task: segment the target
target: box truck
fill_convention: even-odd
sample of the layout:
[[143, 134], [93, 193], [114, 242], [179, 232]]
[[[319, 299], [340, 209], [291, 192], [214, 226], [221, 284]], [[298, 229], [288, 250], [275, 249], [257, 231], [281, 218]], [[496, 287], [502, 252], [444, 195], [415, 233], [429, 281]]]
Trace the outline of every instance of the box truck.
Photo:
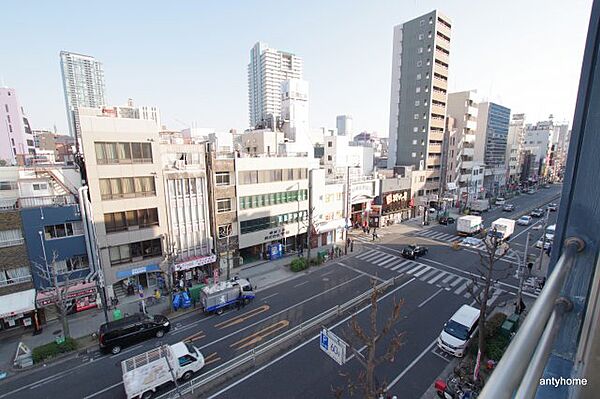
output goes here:
[[515, 224], [515, 220], [504, 218], [499, 218], [493, 222], [488, 232], [488, 236], [494, 236], [494, 231], [498, 238], [504, 240], [508, 240], [514, 231]]
[[457, 234], [463, 236], [470, 236], [475, 235], [482, 231], [482, 226], [483, 220], [480, 216], [470, 215], [462, 216], [457, 219], [456, 226], [457, 230]]

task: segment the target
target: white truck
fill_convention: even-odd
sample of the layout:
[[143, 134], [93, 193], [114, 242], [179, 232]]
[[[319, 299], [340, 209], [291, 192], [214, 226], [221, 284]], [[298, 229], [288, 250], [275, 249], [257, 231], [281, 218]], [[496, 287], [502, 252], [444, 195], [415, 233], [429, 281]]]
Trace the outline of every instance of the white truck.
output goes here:
[[188, 343], [181, 342], [171, 345], [164, 345], [128, 359], [121, 362], [124, 388], [128, 399], [139, 398], [148, 399], [153, 396], [157, 388], [176, 379], [189, 380], [195, 372], [203, 368], [205, 362], [203, 356], [197, 348]]
[[240, 302], [246, 303], [255, 298], [255, 294], [252, 286], [247, 279], [239, 279], [235, 280], [227, 281], [209, 285], [202, 288], [201, 295], [201, 303], [205, 312], [210, 313], [214, 312], [220, 314], [228, 307], [236, 304]]
[[503, 240], [507, 241], [514, 232], [515, 224], [515, 220], [504, 218], [499, 218], [493, 222], [488, 232], [488, 236], [494, 236], [494, 232], [497, 237]]
[[475, 214], [476, 213], [480, 213], [486, 211], [490, 208], [489, 201], [490, 200], [484, 199], [476, 199], [478, 200], [473, 200], [468, 203], [468, 207], [471, 213]]
[[457, 219], [456, 226], [457, 230], [457, 234], [461, 236], [471, 236], [477, 234], [482, 230], [482, 226], [483, 220], [481, 216], [468, 215], [466, 216], [462, 216]]

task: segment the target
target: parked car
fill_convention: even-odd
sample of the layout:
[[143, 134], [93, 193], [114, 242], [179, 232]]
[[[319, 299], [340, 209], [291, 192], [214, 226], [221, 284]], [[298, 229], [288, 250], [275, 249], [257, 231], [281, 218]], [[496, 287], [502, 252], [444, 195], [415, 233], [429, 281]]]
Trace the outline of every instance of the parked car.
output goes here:
[[552, 212], [553, 212], [557, 211], [558, 205], [554, 203], [551, 203], [547, 205], [547, 209]]
[[122, 348], [153, 337], [162, 338], [170, 329], [171, 325], [169, 320], [165, 316], [159, 315], [152, 316], [142, 313], [138, 313], [121, 319], [102, 324], [100, 327], [98, 337], [101, 352], [110, 352], [114, 354], [118, 354]]
[[461, 244], [462, 246], [475, 248], [479, 247], [482, 243], [483, 241], [480, 239], [473, 237], [465, 237], [461, 242]]
[[527, 215], [521, 217], [517, 220], [517, 224], [522, 226], [526, 226], [530, 225], [532, 221], [532, 217]]
[[533, 217], [540, 218], [544, 216], [544, 210], [540, 208], [536, 208], [538, 209], [535, 209], [529, 214]]
[[552, 244], [552, 240], [547, 237], [546, 238], [544, 241], [541, 239], [538, 240], [535, 245], [536, 248], [540, 248], [541, 249], [543, 244], [543, 246], [544, 250], [548, 250], [551, 246]]
[[402, 256], [409, 259], [415, 259], [420, 256], [427, 254], [428, 250], [428, 248], [423, 246], [417, 245], [409, 245], [402, 250]]
[[505, 198], [501, 197], [498, 197], [495, 202], [495, 205], [504, 205], [506, 201]]
[[468, 343], [478, 330], [478, 322], [480, 314], [480, 310], [468, 305], [464, 305], [458, 309], [448, 322], [445, 323], [442, 331], [437, 340], [437, 344], [442, 350], [451, 354], [457, 357], [463, 357], [467, 349]]
[[449, 217], [443, 216], [439, 218], [438, 223], [444, 225], [452, 224], [456, 221], [455, 220], [453, 217]]
[[513, 204], [505, 204], [502, 209], [505, 212], [510, 212], [514, 211], [515, 207]]

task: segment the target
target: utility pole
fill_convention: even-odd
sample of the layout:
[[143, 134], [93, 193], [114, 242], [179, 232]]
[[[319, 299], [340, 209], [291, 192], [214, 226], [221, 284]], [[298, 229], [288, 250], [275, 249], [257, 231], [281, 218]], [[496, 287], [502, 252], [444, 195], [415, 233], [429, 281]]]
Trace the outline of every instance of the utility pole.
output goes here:
[[520, 312], [522, 311], [521, 307], [522, 297], [522, 293], [526, 267], [527, 260], [528, 256], [528, 250], [530, 239], [530, 231], [527, 232], [526, 241], [523, 262], [519, 262], [520, 272], [519, 280], [519, 284], [517, 296], [517, 306]]
[[540, 250], [540, 254], [538, 266], [538, 271], [542, 270], [543, 257], [545, 248], [546, 238], [546, 229], [550, 212], [548, 208], [547, 207], [542, 230], [542, 245]]
[[350, 180], [349, 173], [350, 167], [349, 164], [346, 168], [346, 185], [345, 183], [346, 192], [345, 207], [344, 205], [345, 211], [345, 234], [344, 238], [345, 248], [345, 254], [347, 254], [348, 248], [348, 237], [349, 229], [348, 224], [350, 217]]
[[312, 212], [312, 171], [310, 168], [308, 171], [308, 202], [309, 200], [308, 209], [308, 217], [307, 240], [307, 265], [310, 266], [311, 242], [312, 222], [313, 215]]

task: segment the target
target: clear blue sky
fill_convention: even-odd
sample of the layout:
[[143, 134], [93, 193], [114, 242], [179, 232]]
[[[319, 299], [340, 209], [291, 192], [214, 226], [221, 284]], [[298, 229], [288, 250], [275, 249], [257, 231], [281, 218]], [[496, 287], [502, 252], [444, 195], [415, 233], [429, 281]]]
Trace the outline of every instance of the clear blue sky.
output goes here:
[[120, 1], [85, 2], [57, 1], [11, 1], [2, 5], [0, 76], [6, 85], [15, 88], [34, 128], [51, 128], [55, 123], [60, 131], [66, 132], [66, 116], [60, 74], [59, 51], [63, 49], [93, 55], [104, 63], [107, 97], [110, 104], [123, 104], [129, 96], [138, 104], [157, 105], [170, 129], [184, 128], [177, 120], [203, 127], [244, 129], [247, 124], [247, 66], [250, 49], [256, 41], [264, 41], [276, 48], [296, 53], [304, 59], [304, 78], [310, 82], [311, 127], [335, 126], [335, 115], [345, 113], [353, 115], [356, 128], [387, 134], [388, 127], [393, 26], [438, 8], [453, 20], [450, 91], [477, 89], [480, 94], [511, 108], [513, 112], [525, 112], [529, 121], [546, 118], [551, 112], [559, 119], [572, 119], [591, 4], [591, 0], [417, 1], [406, 0], [382, 1]]

